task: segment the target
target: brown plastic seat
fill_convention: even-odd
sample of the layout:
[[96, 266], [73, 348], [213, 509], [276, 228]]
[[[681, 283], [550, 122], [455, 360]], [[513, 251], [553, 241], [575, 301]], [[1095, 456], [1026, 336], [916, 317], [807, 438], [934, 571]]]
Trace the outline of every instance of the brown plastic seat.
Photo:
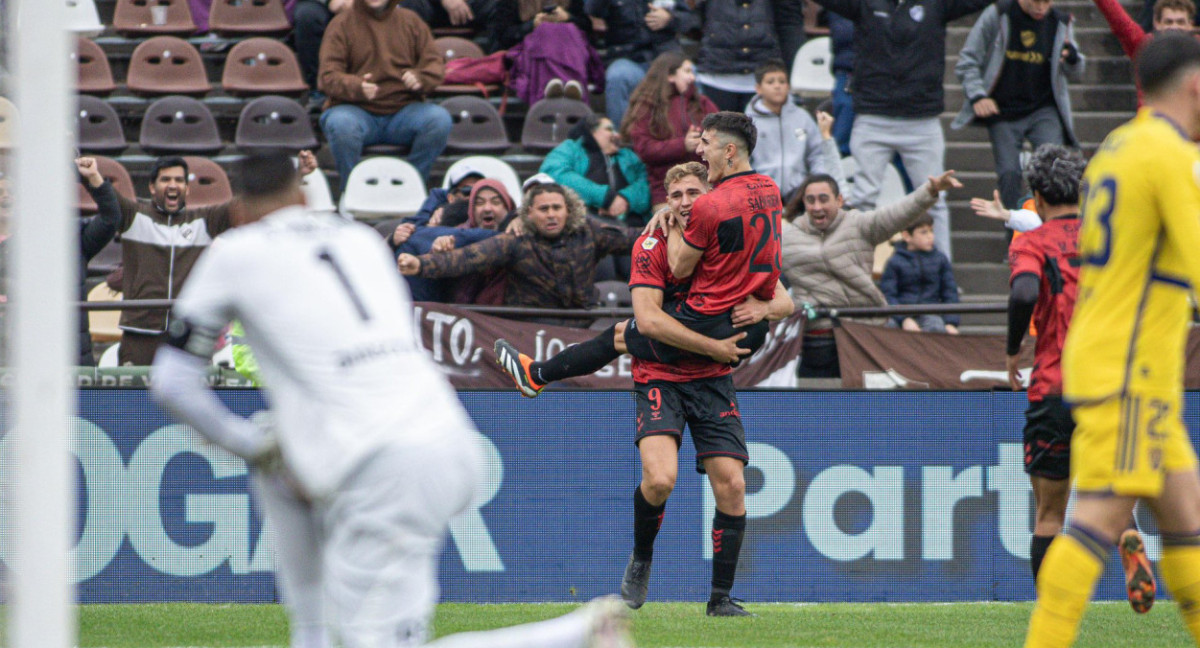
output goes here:
[[[103, 156], [92, 156], [96, 159], [101, 175], [110, 182], [118, 193], [132, 200], [136, 198], [136, 192], [130, 175], [123, 165], [114, 159]], [[90, 194], [81, 183], [77, 183], [79, 193], [78, 206], [81, 213], [92, 214], [97, 212], [98, 208]]]
[[159, 36], [145, 41], [134, 50], [129, 66], [126, 82], [130, 91], [141, 95], [164, 95], [173, 94], [202, 96], [211, 90], [204, 64], [199, 51], [185, 40], [171, 36]]
[[[117, 0], [113, 20], [113, 26], [116, 31], [127, 36], [180, 35], [188, 35], [197, 31], [187, 0]], [[155, 5], [167, 7], [165, 25], [154, 25], [150, 7]]]
[[290, 30], [291, 26], [285, 13], [282, 0], [213, 0], [209, 20], [210, 30], [222, 35], [271, 34], [283, 34]]
[[456, 58], [480, 58], [485, 55], [483, 50], [479, 45], [472, 41], [464, 38], [452, 36], [448, 36], [435, 39], [435, 45], [446, 61], [449, 61]]
[[189, 187], [187, 199], [187, 207], [202, 207], [228, 203], [234, 198], [229, 179], [223, 168], [215, 162], [208, 158], [185, 155], [184, 159], [188, 166], [189, 174]]
[[140, 146], [148, 152], [155, 155], [170, 153], [212, 154], [223, 148], [215, 119], [205, 105], [194, 98], [179, 96], [169, 96], [156, 101], [149, 106], [143, 119], [139, 139]]
[[588, 105], [580, 101], [563, 98], [547, 98], [536, 102], [527, 113], [522, 133], [521, 141], [522, 147], [529, 150], [548, 151], [566, 139], [573, 126], [593, 113]]
[[107, 56], [100, 46], [87, 38], [78, 38], [75, 56], [77, 64], [77, 91], [81, 93], [104, 96], [109, 94], [116, 90], [117, 86], [114, 80]]
[[453, 123], [447, 143], [447, 149], [475, 152], [507, 150], [511, 145], [501, 115], [491, 103], [482, 98], [470, 96], [453, 96], [439, 104], [450, 113]]
[[243, 109], [239, 118], [235, 138], [235, 142], [239, 149], [246, 150], [265, 148], [281, 148], [296, 152], [307, 149], [312, 150], [319, 146], [306, 108], [294, 100], [279, 96], [264, 96], [249, 102]]
[[78, 147], [84, 154], [117, 155], [128, 147], [123, 128], [116, 110], [105, 101], [97, 97], [82, 94], [78, 99]]
[[256, 37], [242, 41], [232, 48], [227, 56], [222, 79], [222, 86], [226, 93], [237, 95], [256, 95], [265, 94], [296, 95], [306, 92], [309, 88], [303, 79], [296, 56], [292, 50], [281, 42], [273, 39]]

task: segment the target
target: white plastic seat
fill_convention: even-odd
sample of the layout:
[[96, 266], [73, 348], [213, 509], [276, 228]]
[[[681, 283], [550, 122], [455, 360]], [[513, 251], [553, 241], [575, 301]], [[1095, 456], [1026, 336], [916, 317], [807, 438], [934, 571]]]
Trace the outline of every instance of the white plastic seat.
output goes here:
[[101, 21], [94, 0], [66, 0], [67, 11], [66, 26], [67, 31], [90, 38], [98, 36], [104, 31], [105, 26]]
[[521, 181], [516, 171], [507, 163], [503, 160], [493, 156], [479, 155], [464, 158], [454, 163], [446, 172], [442, 187], [449, 189], [449, 180], [460, 167], [469, 167], [482, 173], [486, 178], [500, 181], [504, 185], [510, 196], [514, 201], [516, 207], [520, 206], [522, 202]]
[[423, 179], [415, 167], [403, 160], [391, 157], [376, 157], [362, 160], [351, 172], [341, 198], [340, 211], [353, 215], [357, 219], [376, 220], [389, 217], [407, 216], [417, 212], [428, 195]]
[[790, 85], [792, 93], [810, 96], [830, 96], [836, 82], [831, 69], [833, 56], [830, 37], [820, 37], [807, 41], [797, 53], [793, 65]]
[[115, 368], [119, 366], [119, 351], [120, 343], [118, 342], [106, 349], [101, 355], [97, 363], [97, 368]]
[[333, 202], [328, 180], [322, 171], [318, 168], [301, 179], [301, 188], [304, 194], [308, 208], [313, 211], [328, 212], [336, 211], [337, 207]]

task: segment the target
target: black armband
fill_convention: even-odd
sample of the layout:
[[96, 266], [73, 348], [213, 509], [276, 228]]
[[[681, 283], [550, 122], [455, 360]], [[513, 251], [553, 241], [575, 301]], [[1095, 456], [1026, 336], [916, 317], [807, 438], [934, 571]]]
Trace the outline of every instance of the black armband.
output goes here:
[[185, 319], [172, 318], [167, 329], [165, 344], [179, 349], [196, 356], [207, 360], [211, 358], [221, 331], [210, 327], [194, 325]]

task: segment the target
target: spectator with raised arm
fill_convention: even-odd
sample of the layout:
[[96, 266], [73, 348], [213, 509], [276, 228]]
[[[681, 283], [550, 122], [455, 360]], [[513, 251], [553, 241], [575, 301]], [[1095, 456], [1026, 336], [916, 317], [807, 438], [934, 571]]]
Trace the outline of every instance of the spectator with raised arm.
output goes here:
[[[482, 273], [507, 270], [507, 281], [502, 305], [567, 309], [592, 308], [595, 299], [594, 280], [596, 263], [606, 255], [629, 252], [640, 231], [605, 224], [586, 217], [583, 203], [573, 191], [556, 184], [537, 184], [528, 189], [519, 212], [525, 233], [521, 236], [505, 233], [463, 248], [417, 256], [402, 253], [396, 262], [402, 274], [429, 278], [458, 277], [477, 272]], [[576, 325], [577, 321], [560, 318], [542, 318], [543, 324]]]
[[[884, 307], [887, 302], [872, 276], [875, 248], [927, 213], [943, 191], [963, 186], [953, 177], [954, 171], [948, 171], [927, 181], [897, 203], [874, 210], [844, 209], [845, 201], [835, 180], [827, 175], [811, 176], [792, 203], [800, 202], [805, 212], [783, 224], [781, 256], [784, 276], [790, 285], [798, 309], [811, 314], [814, 307]], [[831, 319], [810, 317], [806, 323], [798, 375], [802, 378], [837, 378], [840, 373]], [[788, 212], [793, 213], [797, 205], [789, 205]], [[870, 320], [882, 324], [882, 319]]]
[[1052, 7], [1052, 0], [1001, 0], [984, 10], [970, 32], [955, 67], [955, 73], [963, 85], [965, 101], [951, 128], [960, 129], [974, 123], [988, 127], [1002, 199], [1005, 205], [1016, 208], [1024, 191], [1019, 155], [1024, 142], [1029, 141], [1035, 149], [1043, 144], [1063, 144], [1079, 146], [1074, 131], [1068, 82], [1081, 80], [1086, 60], [1075, 46], [1070, 16]]
[[[855, 54], [852, 93], [855, 121], [851, 136], [851, 151], [859, 167], [849, 201], [856, 208], [869, 211], [875, 207], [887, 166], [898, 152], [904, 168], [912, 179], [941, 176], [944, 170], [945, 142], [939, 116], [944, 110], [945, 45], [947, 24], [984, 8], [994, 0], [920, 0], [916, 3], [893, 0], [814, 0], [823, 7], [853, 21]], [[931, 211], [938, 248], [952, 259], [949, 212], [944, 199], [940, 195]]]
[[326, 109], [320, 117], [320, 125], [329, 143], [343, 189], [365, 146], [387, 144], [410, 147], [409, 160], [427, 180], [434, 161], [445, 147], [452, 123], [449, 113], [438, 105], [425, 101], [425, 95], [443, 82], [445, 63], [428, 28], [414, 12], [396, 6], [397, 0], [353, 0], [352, 7], [335, 17], [326, 31], [320, 54], [320, 90], [328, 95]]
[[717, 106], [708, 98], [698, 93], [695, 81], [695, 66], [682, 53], [668, 52], [655, 59], [645, 77], [635, 90], [630, 100], [630, 106], [620, 127], [622, 140], [629, 143], [640, 160], [645, 164], [651, 193], [651, 204], [656, 207], [666, 203], [665, 177], [668, 170], [675, 165], [700, 160], [696, 150], [700, 142], [701, 131], [700, 125], [706, 115], [717, 112]]

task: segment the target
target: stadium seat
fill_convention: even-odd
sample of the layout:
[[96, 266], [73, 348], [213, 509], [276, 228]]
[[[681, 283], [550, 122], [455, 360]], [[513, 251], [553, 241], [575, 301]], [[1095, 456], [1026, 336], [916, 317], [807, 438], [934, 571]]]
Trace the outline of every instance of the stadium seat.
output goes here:
[[516, 206], [520, 206], [522, 194], [521, 189], [521, 181], [515, 170], [503, 160], [492, 156], [471, 156], [462, 159], [451, 165], [444, 175], [443, 188], [449, 188], [451, 178], [459, 167], [468, 167], [480, 171], [487, 178], [497, 180], [501, 182], [515, 202]]
[[211, 31], [223, 36], [258, 34], [272, 34], [283, 35], [291, 29], [282, 0], [213, 0], [209, 20], [209, 27]]
[[19, 121], [19, 114], [14, 104], [6, 98], [0, 96], [0, 150], [4, 150], [12, 148], [15, 144], [15, 138]]
[[364, 146], [362, 154], [364, 158], [369, 157], [389, 156], [394, 157], [400, 157], [405, 156], [411, 151], [408, 147], [392, 144], [375, 144]]
[[311, 211], [331, 212], [336, 211], [338, 207], [334, 204], [328, 180], [322, 171], [318, 168], [301, 179], [301, 188], [304, 194], [307, 206]]
[[238, 121], [235, 138], [235, 143], [239, 149], [248, 150], [267, 148], [288, 149], [295, 153], [305, 149], [315, 150], [319, 145], [306, 108], [292, 99], [279, 96], [264, 96], [249, 102], [243, 109]]
[[119, 351], [120, 343], [117, 342], [105, 350], [101, 355], [97, 363], [97, 368], [115, 368], [119, 367]]
[[340, 211], [359, 219], [376, 220], [388, 217], [406, 216], [418, 212], [428, 193], [420, 174], [412, 165], [403, 160], [390, 157], [376, 157], [362, 160], [351, 172], [341, 197]]
[[116, 155], [125, 150], [128, 146], [118, 114], [112, 106], [98, 97], [83, 95], [78, 97], [78, 147], [84, 154]]
[[293, 51], [280, 41], [268, 38], [250, 38], [235, 45], [227, 56], [222, 78], [222, 86], [225, 92], [235, 95], [257, 95], [262, 94], [297, 95], [309, 89], [303, 79], [296, 56]]
[[447, 61], [457, 58], [480, 58], [485, 55], [483, 49], [477, 44], [470, 40], [460, 37], [448, 36], [435, 39], [435, 45]]
[[833, 56], [830, 37], [819, 37], [807, 41], [796, 54], [791, 74], [791, 93], [807, 96], [830, 96], [836, 82], [831, 69]]
[[447, 143], [447, 149], [452, 150], [478, 152], [483, 151], [502, 152], [511, 146], [503, 120], [496, 108], [488, 101], [479, 97], [465, 96], [456, 96], [445, 99], [440, 105], [450, 113], [453, 123]]
[[77, 38], [77, 50], [73, 55], [77, 64], [77, 91], [81, 93], [104, 96], [114, 92], [117, 87], [106, 55], [99, 45], [86, 38]]
[[142, 148], [154, 155], [169, 153], [214, 154], [223, 147], [215, 120], [206, 106], [197, 99], [180, 96], [170, 96], [155, 101], [147, 109], [142, 122], [139, 143]]
[[[118, 193], [130, 199], [136, 199], [136, 192], [130, 175], [123, 165], [112, 158], [101, 156], [94, 156], [96, 160], [101, 174], [106, 180], [110, 181]], [[82, 214], [95, 214], [99, 208], [88, 191], [84, 188], [82, 183], [76, 183], [78, 187], [78, 208]]]
[[204, 64], [199, 51], [185, 40], [171, 36], [158, 36], [145, 41], [136, 48], [131, 57], [126, 82], [130, 92], [145, 95], [162, 95], [177, 94], [202, 96], [211, 90]]
[[187, 200], [187, 207], [203, 207], [227, 203], [232, 200], [233, 194], [229, 180], [223, 168], [215, 162], [207, 158], [194, 156], [185, 156], [184, 159], [188, 166], [189, 175], [188, 180], [189, 186]]
[[602, 307], [615, 308], [632, 306], [632, 302], [631, 291], [627, 282], [615, 280], [597, 282], [595, 285], [598, 295], [598, 302]]
[[94, 0], [66, 0], [67, 11], [68, 15], [66, 22], [67, 31], [89, 38], [98, 36], [104, 31], [105, 26], [100, 19], [99, 13]]
[[[113, 20], [113, 28], [124, 36], [185, 35], [193, 34], [197, 30], [187, 0], [117, 0]], [[161, 25], [155, 25], [152, 17], [151, 6], [167, 6], [166, 21]]]
[[[121, 330], [118, 326], [120, 311], [88, 311], [89, 329], [93, 342], [112, 342], [121, 340]], [[101, 302], [122, 300], [123, 296], [121, 292], [113, 291], [104, 281], [88, 291], [87, 302]], [[115, 362], [110, 366], [116, 366]]]
[[105, 247], [88, 262], [87, 267], [87, 272], [88, 276], [97, 276], [106, 277], [122, 265], [123, 259], [122, 243], [119, 240], [115, 239], [108, 243]]
[[583, 102], [564, 98], [545, 98], [532, 105], [526, 116], [521, 139], [522, 147], [532, 151], [549, 151], [567, 138], [570, 131], [574, 125], [592, 113], [590, 107]]

